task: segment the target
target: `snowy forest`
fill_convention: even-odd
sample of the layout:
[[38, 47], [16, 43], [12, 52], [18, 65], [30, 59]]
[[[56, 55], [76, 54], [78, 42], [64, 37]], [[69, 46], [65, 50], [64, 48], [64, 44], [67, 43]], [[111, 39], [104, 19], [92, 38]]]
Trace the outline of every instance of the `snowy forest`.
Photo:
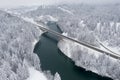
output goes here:
[[114, 47], [118, 47], [120, 42], [119, 41], [120, 32], [119, 34], [120, 19], [120, 15], [119, 14], [120, 10], [120, 6], [119, 4], [109, 5], [88, 5], [82, 4], [80, 5], [68, 5], [50, 6], [40, 6], [38, 9], [22, 14], [29, 17], [34, 18], [34, 20], [45, 23], [46, 22], [51, 21], [55, 21], [59, 26], [63, 32], [68, 34], [68, 36], [75, 38], [76, 38], [85, 42], [91, 43], [93, 45], [98, 46], [97, 42], [95, 41], [95, 37], [98, 37], [100, 41], [105, 42], [107, 42], [107, 46]]
[[[119, 53], [120, 51], [120, 4], [104, 5], [92, 5], [86, 4], [72, 5], [68, 5], [62, 4], [64, 5], [55, 5], [47, 6], [43, 5], [33, 9], [17, 8], [19, 9], [9, 9], [1, 11], [0, 12], [0, 80], [29, 80], [29, 67], [33, 67], [37, 70], [44, 74], [47, 78], [47, 80], [61, 80], [59, 75], [57, 72], [55, 75], [51, 75], [50, 71], [45, 71], [43, 72], [40, 67], [40, 60], [37, 54], [33, 53], [33, 50], [36, 43], [35, 42], [39, 40], [41, 35], [43, 32], [40, 30], [38, 30], [37, 26], [29, 23], [21, 19], [20, 17], [26, 17], [35, 21], [39, 23], [43, 23], [45, 25], [50, 21], [56, 23], [62, 31], [64, 36], [65, 35], [71, 37], [79, 41], [83, 41], [84, 42], [92, 45], [98, 48], [103, 49], [103, 48], [100, 43], [101, 43], [108, 48], [114, 52], [120, 55]], [[75, 62], [75, 65], [81, 67], [85, 68], [86, 70], [94, 72], [100, 75], [109, 77], [115, 80], [120, 80], [120, 60], [118, 59], [114, 59], [111, 57], [103, 53], [103, 54], [92, 50], [75, 43], [63, 39], [59, 41], [58, 46], [61, 51]]]
[[[37, 9], [26, 13], [22, 15], [26, 16], [26, 15], [31, 18], [34, 18], [35, 21], [40, 22], [45, 24], [49, 21], [53, 21], [57, 23], [60, 28], [63, 32], [63, 36], [65, 33], [65, 35], [73, 38], [77, 40], [82, 41], [86, 43], [90, 44], [96, 47], [103, 49], [103, 47], [99, 44], [101, 43], [109, 49], [118, 54], [119, 54], [120, 50], [120, 13], [120, 6], [119, 4], [109, 5], [89, 5], [82, 4], [78, 5], [69, 5], [49, 6], [41, 6]], [[83, 67], [87, 70], [89, 70], [99, 74], [103, 76], [107, 76], [113, 78], [114, 80], [118, 80], [120, 79], [119, 75], [120, 73], [120, 69], [119, 71], [120, 65], [119, 66], [120, 61], [118, 59], [114, 59], [111, 57], [107, 56], [107, 55], [96, 52], [74, 43], [66, 40], [61, 40], [58, 44], [58, 46], [61, 50], [63, 52], [74, 61], [77, 66]], [[63, 46], [64, 44], [64, 48]]]
[[[40, 61], [38, 56], [36, 55], [38, 54], [33, 53], [33, 50], [36, 43], [34, 43], [40, 39], [41, 38], [39, 38], [42, 33], [42, 31], [38, 30], [35, 25], [29, 23], [17, 17], [3, 11], [0, 11], [0, 80], [32, 80], [30, 79], [29, 78], [31, 73], [29, 73], [29, 68], [32, 67], [36, 70], [42, 72], [40, 66]], [[51, 75], [49, 71], [44, 72], [45, 76], [46, 74], [47, 79], [44, 80], [56, 80], [56, 77], [58, 80], [59, 74], [57, 73], [56, 72], [55, 77]], [[34, 74], [33, 72], [32, 75]]]

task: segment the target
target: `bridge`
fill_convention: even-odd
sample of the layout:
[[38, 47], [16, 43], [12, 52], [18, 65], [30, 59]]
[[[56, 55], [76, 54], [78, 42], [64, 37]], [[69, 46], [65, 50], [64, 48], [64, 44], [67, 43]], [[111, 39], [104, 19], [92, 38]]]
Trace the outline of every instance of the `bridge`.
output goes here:
[[[110, 56], [116, 59], [120, 59], [120, 55], [116, 53], [112, 52], [113, 51], [106, 49], [110, 52], [105, 51], [101, 49], [99, 49], [99, 48], [87, 43], [80, 41], [74, 39], [74, 38], [63, 35], [53, 30], [48, 29], [45, 25], [41, 25], [37, 23], [34, 21], [31, 22], [31, 21], [26, 20], [22, 18], [24, 20], [32, 24], [37, 26], [39, 29], [45, 31], [43, 32], [47, 32], [51, 34], [55, 35], [64, 39], [68, 39], [69, 40], [77, 43], [83, 46], [96, 51]], [[103, 45], [102, 46], [105, 48]], [[101, 46], [101, 43], [100, 44]]]
[[101, 53], [103, 53], [117, 59], [120, 59], [120, 55], [116, 53], [108, 52], [100, 49], [94, 46], [84, 42], [76, 40], [72, 38], [61, 34], [55, 31], [49, 29], [41, 26], [39, 25], [38, 24], [39, 29], [40, 29], [51, 34], [55, 35], [64, 39], [67, 39], [77, 43], [88, 48], [92, 49]]

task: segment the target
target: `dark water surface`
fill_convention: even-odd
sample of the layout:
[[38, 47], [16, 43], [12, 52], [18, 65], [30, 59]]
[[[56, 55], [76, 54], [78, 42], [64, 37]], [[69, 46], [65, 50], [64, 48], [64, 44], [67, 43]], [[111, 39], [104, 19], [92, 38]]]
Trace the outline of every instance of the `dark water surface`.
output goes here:
[[[85, 69], [78, 67], [75, 66], [73, 61], [65, 56], [62, 52], [58, 49], [57, 44], [58, 41], [55, 40], [51, 38], [45, 34], [44, 33], [41, 37], [40, 41], [36, 44], [34, 51], [36, 53], [37, 53], [40, 59], [41, 65], [42, 70], [50, 70], [52, 74], [55, 74], [57, 71], [60, 75], [62, 80], [113, 80], [111, 79], [99, 76], [98, 75], [88, 71], [85, 71]], [[48, 25], [50, 26], [54, 26], [52, 27], [53, 31], [54, 29], [59, 32], [59, 29], [56, 28], [56, 24], [55, 26], [52, 22], [51, 24]]]

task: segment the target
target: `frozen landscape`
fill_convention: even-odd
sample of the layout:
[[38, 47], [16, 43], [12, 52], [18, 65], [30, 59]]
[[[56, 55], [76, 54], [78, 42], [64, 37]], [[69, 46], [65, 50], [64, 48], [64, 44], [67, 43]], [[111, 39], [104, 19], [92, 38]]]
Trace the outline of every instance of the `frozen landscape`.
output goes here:
[[[50, 73], [47, 73], [47, 74], [41, 71], [40, 65], [40, 61], [37, 55], [38, 54], [33, 53], [33, 50], [36, 43], [41, 38], [39, 38], [43, 32], [40, 30], [39, 30], [37, 26], [29, 23], [17, 17], [3, 11], [0, 11], [0, 80], [54, 80], [52, 79], [57, 80], [55, 79], [59, 77], [59, 75], [60, 74], [56, 73], [54, 78]], [[51, 76], [51, 78], [47, 77], [47, 75]]]
[[[96, 5], [86, 5], [83, 4], [79, 5], [69, 5], [49, 6], [42, 6], [40, 7], [36, 10], [29, 12], [26, 13], [28, 17], [33, 18], [34, 18], [35, 21], [44, 23], [45, 25], [47, 21], [55, 21], [59, 26], [62, 31], [63, 31], [63, 35], [65, 35], [90, 44], [99, 48], [107, 51], [110, 52], [109, 50], [117, 54], [119, 54], [120, 50], [119, 52], [120, 39], [119, 41], [120, 33], [120, 14], [119, 16], [120, 9], [120, 5]], [[116, 80], [118, 79], [119, 80], [120, 79], [119, 74], [120, 73], [119, 68], [120, 67], [119, 63], [119, 59], [115, 59], [104, 54], [105, 53], [100, 53], [93, 50], [87, 48], [78, 44], [71, 42], [67, 40], [60, 40], [60, 43], [59, 41], [58, 46], [61, 50], [63, 52], [70, 58], [74, 61], [76, 65], [84, 68], [87, 70], [89, 70], [99, 74], [99, 75], [106, 76], [110, 77]], [[42, 16], [46, 16], [47, 17], [42, 17]], [[105, 49], [107, 48], [108, 50]], [[52, 20], [51, 18], [52, 16]]]
[[[39, 24], [47, 26], [49, 22], [54, 23], [62, 31], [62, 35], [73, 38], [74, 39], [89, 44], [102, 50], [104, 50], [113, 54], [120, 55], [120, 4], [116, 4], [96, 5], [86, 4], [80, 3], [82, 4], [72, 4], [50, 5], [45, 5], [29, 7], [24, 7], [5, 9], [0, 10], [0, 80], [62, 80], [60, 75], [57, 71], [53, 75], [50, 70], [44, 71], [43, 71], [41, 67], [42, 63], [41, 64], [40, 58], [37, 53], [34, 53], [34, 49], [36, 45], [41, 40], [41, 36], [46, 32], [44, 31], [39, 29], [37, 25], [35, 24]], [[101, 53], [84, 46], [72, 41], [66, 39], [60, 38], [57, 45], [60, 50], [64, 53], [64, 55], [71, 59], [75, 64], [75, 66], [84, 68], [86, 71], [90, 71], [97, 74], [101, 76], [112, 78], [114, 80], [120, 80], [120, 60], [119, 58], [117, 59], [105, 54], [106, 53]]]

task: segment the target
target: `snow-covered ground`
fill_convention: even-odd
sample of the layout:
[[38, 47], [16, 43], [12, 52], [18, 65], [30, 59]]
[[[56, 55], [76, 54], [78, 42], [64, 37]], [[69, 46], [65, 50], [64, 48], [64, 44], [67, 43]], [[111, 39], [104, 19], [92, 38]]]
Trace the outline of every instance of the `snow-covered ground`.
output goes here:
[[[38, 25], [40, 24], [35, 23], [33, 19], [34, 18], [38, 18], [38, 22], [39, 20], [42, 22], [47, 23], [47, 21], [57, 21], [56, 23], [59, 25], [62, 31], [68, 34], [67, 36], [75, 38], [78, 40], [80, 40], [91, 44], [104, 50], [106, 50], [96, 42], [94, 34], [99, 37], [101, 43], [103, 43], [105, 47], [109, 48], [110, 49], [115, 52], [119, 53], [120, 39], [119, 37], [120, 35], [120, 25], [119, 20], [118, 18], [120, 17], [119, 12], [119, 6], [113, 5], [108, 5], [102, 6], [104, 5], [99, 6], [81, 5], [77, 6], [69, 5], [61, 6], [49, 6], [49, 8], [46, 7], [37, 9], [36, 10], [26, 13], [26, 17], [29, 13], [29, 17], [31, 17], [32, 18], [25, 17], [21, 17], [21, 16], [19, 17], [25, 20], [25, 21], [29, 23], [29, 22], [34, 24]], [[92, 50], [80, 45], [67, 40], [61, 40], [58, 44], [58, 46], [63, 53], [74, 61], [76, 65], [84, 68], [87, 70], [89, 70], [99, 74], [103, 76], [107, 76], [112, 78], [115, 80], [120, 80], [120, 75], [119, 77], [120, 71], [120, 61], [104, 54], [102, 54]], [[33, 41], [34, 45], [36, 41], [34, 39]], [[19, 13], [14, 13], [17, 15], [19, 15]], [[103, 42], [108, 42], [108, 44], [107, 44]], [[76, 13], [75, 15], [73, 14]], [[112, 50], [111, 48], [112, 46]]]
[[[52, 79], [48, 79], [45, 74], [46, 73], [44, 73], [41, 71], [36, 70], [34, 67], [30, 67], [29, 69], [28, 67], [29, 73], [29, 78], [26, 80], [50, 80]], [[33, 24], [37, 26], [37, 25], [40, 26], [46, 27], [41, 24], [39, 24], [32, 19], [33, 18], [23, 17], [21, 15], [21, 19], [25, 20], [25, 21]], [[61, 80], [60, 76], [57, 72], [54, 77], [54, 80]], [[34, 40], [33, 45], [34, 47], [38, 41], [36, 40]], [[38, 27], [36, 27], [37, 29], [41, 31]], [[50, 18], [52, 18], [51, 15]], [[42, 33], [41, 32], [41, 34], [42, 34]]]
[[67, 56], [72, 59], [75, 63], [76, 66], [79, 66], [85, 68], [85, 69], [96, 73], [100, 75], [110, 77], [115, 80], [119, 80], [120, 78], [118, 75], [119, 75], [120, 71], [120, 65], [119, 63], [120, 61], [111, 57], [108, 56], [102, 53], [100, 53], [96, 51], [89, 49], [74, 42], [72, 42], [68, 40], [62, 39], [64, 40], [60, 40], [58, 44], [59, 49]]
[[74, 15], [72, 11], [66, 9], [61, 7], [58, 7], [58, 9], [59, 9], [72, 15]]
[[33, 67], [32, 67], [28, 69], [29, 71], [29, 78], [26, 80], [48, 80], [46, 76], [44, 75], [46, 74], [41, 73], [43, 72], [38, 71]]
[[57, 22], [58, 20], [58, 19], [50, 15], [42, 15], [38, 17], [34, 20], [36, 21], [44, 24], [47, 24], [48, 21]]
[[[52, 77], [53, 78], [48, 78], [46, 73], [41, 70], [40, 65], [40, 61], [38, 56], [36, 55], [38, 54], [33, 53], [34, 47], [39, 40], [39, 38], [42, 34], [43, 32], [36, 26], [40, 24], [38, 24], [33, 21], [34, 20], [29, 18], [23, 17], [21, 17], [13, 14], [13, 15], [9, 13], [3, 12], [5, 11], [0, 11], [0, 64], [1, 62], [0, 69], [0, 80], [8, 80], [6, 79], [13, 80], [62, 80], [57, 72], [54, 76], [50, 75], [48, 75]], [[1, 47], [5, 46], [4, 47], [4, 48]]]
[[52, 17], [54, 16], [48, 15], [42, 15], [38, 17], [38, 20], [44, 20], [42, 19], [47, 18], [47, 20], [57, 22], [58, 20], [59, 19]]

